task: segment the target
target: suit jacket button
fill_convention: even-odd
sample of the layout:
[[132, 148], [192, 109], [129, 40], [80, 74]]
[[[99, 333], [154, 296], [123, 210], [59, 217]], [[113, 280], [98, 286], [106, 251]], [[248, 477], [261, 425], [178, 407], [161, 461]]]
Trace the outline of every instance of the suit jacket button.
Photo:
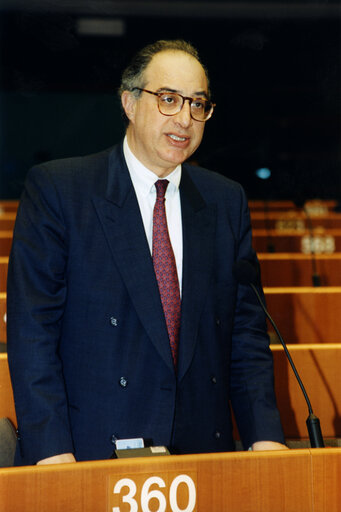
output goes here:
[[211, 379], [212, 384], [216, 384], [217, 382], [217, 380], [215, 376], [212, 376]]
[[217, 432], [215, 432], [214, 436], [218, 441], [220, 439], [221, 435], [221, 434], [218, 430]]
[[126, 378], [125, 377], [121, 377], [119, 380], [119, 382], [120, 386], [124, 388], [127, 387], [128, 382]]
[[115, 327], [117, 327], [118, 323], [117, 319], [115, 317], [111, 316], [110, 319], [110, 324]]
[[216, 325], [219, 326], [220, 326], [220, 325], [221, 321], [220, 323], [220, 318], [216, 318]]

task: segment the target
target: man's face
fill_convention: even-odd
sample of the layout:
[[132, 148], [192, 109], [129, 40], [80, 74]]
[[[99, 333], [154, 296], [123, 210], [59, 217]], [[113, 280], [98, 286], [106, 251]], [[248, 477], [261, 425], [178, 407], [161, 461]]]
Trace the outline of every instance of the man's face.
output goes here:
[[[165, 116], [158, 111], [158, 97], [143, 91], [138, 99], [133, 98], [132, 94], [126, 91], [122, 95], [123, 106], [130, 121], [127, 133], [129, 146], [137, 158], [149, 169], [160, 177], [165, 177], [178, 165], [190, 157], [200, 144], [203, 134], [205, 123], [191, 119], [189, 102], [186, 101], [181, 111], [173, 116]], [[207, 97], [208, 89], [205, 73], [199, 62], [192, 56], [180, 51], [164, 51], [155, 55], [146, 69], [144, 75], [145, 81], [144, 88], [154, 92], [163, 92], [172, 91], [188, 97]]]

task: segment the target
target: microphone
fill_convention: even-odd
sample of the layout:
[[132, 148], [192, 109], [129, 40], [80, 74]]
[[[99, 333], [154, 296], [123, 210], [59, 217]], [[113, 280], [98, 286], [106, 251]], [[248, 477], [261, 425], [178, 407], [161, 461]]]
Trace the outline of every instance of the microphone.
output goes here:
[[310, 250], [312, 265], [312, 283], [315, 288], [321, 286], [321, 281], [320, 276], [317, 271], [316, 264], [316, 260], [314, 246], [314, 233], [312, 221], [308, 211], [305, 205], [305, 200], [301, 194], [297, 194], [295, 198], [293, 199], [295, 206], [303, 211], [305, 215], [309, 232], [310, 240]]
[[320, 448], [324, 447], [324, 443], [321, 430], [319, 418], [314, 413], [308, 396], [304, 386], [286, 345], [274, 321], [267, 310], [259, 293], [256, 287], [260, 282], [260, 278], [259, 263], [257, 268], [250, 262], [246, 260], [240, 260], [235, 263], [233, 271], [237, 281], [241, 284], [250, 286], [254, 292], [265, 314], [271, 323], [282, 345], [288, 360], [293, 371], [307, 403], [309, 415], [306, 421], [310, 442], [312, 448]]

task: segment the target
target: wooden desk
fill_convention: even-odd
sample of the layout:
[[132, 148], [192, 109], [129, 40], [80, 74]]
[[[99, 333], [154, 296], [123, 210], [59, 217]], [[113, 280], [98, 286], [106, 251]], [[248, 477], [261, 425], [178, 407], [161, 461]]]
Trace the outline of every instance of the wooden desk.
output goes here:
[[[295, 253], [259, 253], [258, 256], [261, 268], [262, 282], [264, 286], [269, 287], [274, 286], [278, 287], [287, 286], [312, 286], [312, 281], [313, 265], [311, 255]], [[341, 286], [341, 253], [333, 253], [335, 254], [315, 255], [316, 272], [320, 275], [321, 286]]]
[[[267, 212], [276, 211], [285, 211], [294, 210], [298, 211], [301, 210], [297, 208], [292, 200], [248, 200], [249, 207], [251, 212], [256, 211], [269, 211]], [[323, 209], [332, 210], [337, 206], [338, 202], [335, 200], [331, 200], [309, 200], [305, 202], [305, 207], [311, 210]]]
[[[210, 454], [159, 457], [77, 463], [54, 466], [0, 469], [0, 509], [7, 512], [107, 512], [132, 510], [121, 501], [128, 492], [128, 487], [122, 487], [121, 492], [114, 494], [111, 490], [125, 477], [136, 484], [137, 491], [134, 497], [140, 505], [141, 499], [141, 489], [148, 478], [159, 477], [159, 481], [152, 486], [156, 496], [163, 495], [164, 510], [170, 511], [225, 512], [310, 512], [314, 510], [321, 512], [336, 512], [341, 510], [341, 503], [338, 489], [341, 479], [341, 449], [328, 449]], [[160, 510], [158, 498], [148, 500], [148, 493], [144, 500], [144, 508], [133, 509], [148, 511]], [[187, 485], [176, 486], [176, 478], [184, 479], [184, 474], [194, 485], [189, 493]], [[173, 501], [176, 505], [170, 506], [169, 493], [173, 485]], [[195, 505], [188, 506], [189, 496], [195, 495]]]
[[249, 200], [248, 203], [251, 213], [254, 211], [281, 211], [296, 210], [296, 206], [292, 200]]
[[7, 294], [4, 292], [0, 292], [0, 342], [6, 342], [7, 340], [6, 324], [7, 320], [6, 309], [6, 298]]
[[0, 230], [13, 230], [15, 222], [16, 216], [16, 212], [5, 212], [1, 213], [1, 206], [0, 209]]
[[0, 231], [0, 256], [9, 256], [12, 244], [13, 235], [13, 231], [11, 230], [4, 230]]
[[7, 354], [0, 354], [0, 417], [6, 417], [10, 419], [15, 426], [17, 426], [17, 422], [14, 404], [13, 394], [8, 365]]
[[318, 449], [312, 450], [312, 479], [314, 511], [318, 511], [327, 512], [330, 506], [330, 512], [337, 511], [337, 512], [341, 511], [341, 489], [340, 485], [341, 479], [341, 469], [340, 448], [338, 449]]
[[[341, 287], [264, 287], [268, 311], [277, 325], [286, 343], [341, 343]], [[273, 332], [273, 328], [269, 325], [269, 332]]]
[[8, 263], [9, 257], [7, 256], [0, 256], [0, 292], [6, 292], [7, 285], [7, 281]]
[[[341, 252], [341, 229], [331, 229], [318, 233], [315, 230], [313, 240], [311, 237], [309, 231], [288, 230], [282, 231], [275, 230], [253, 229], [253, 248], [259, 253], [273, 252], [280, 253], [310, 253], [312, 244], [315, 254]], [[269, 249], [271, 245], [272, 250]]]
[[19, 202], [18, 200], [0, 200], [0, 215], [1, 213], [10, 212], [16, 212], [18, 208]]
[[279, 230], [290, 229], [301, 230], [309, 229], [309, 224], [315, 229], [321, 227], [327, 230], [332, 229], [341, 229], [341, 213], [331, 212], [321, 215], [311, 216], [309, 222], [306, 215], [302, 211], [282, 212], [279, 211], [265, 212], [256, 211], [251, 213], [251, 224], [253, 229], [274, 229]]
[[[288, 344], [288, 348], [295, 365], [307, 391], [314, 412], [320, 420], [322, 433], [324, 438], [341, 438], [341, 344], [306, 344], [292, 345]], [[273, 353], [274, 361], [275, 387], [278, 406], [280, 412], [286, 439], [309, 439], [305, 420], [308, 416], [308, 409], [302, 392], [287, 359], [282, 346], [272, 345], [271, 348]]]

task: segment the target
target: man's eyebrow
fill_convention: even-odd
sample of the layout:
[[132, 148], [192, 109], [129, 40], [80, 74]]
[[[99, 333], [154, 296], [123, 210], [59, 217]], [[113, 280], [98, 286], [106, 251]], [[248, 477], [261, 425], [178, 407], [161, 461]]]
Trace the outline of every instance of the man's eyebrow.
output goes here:
[[[182, 94], [181, 91], [177, 90], [167, 87], [162, 87], [156, 90], [158, 91], [155, 92], [171, 92], [173, 93]], [[198, 91], [193, 94], [193, 98], [202, 97], [208, 99], [208, 96], [206, 92], [204, 91]]]

